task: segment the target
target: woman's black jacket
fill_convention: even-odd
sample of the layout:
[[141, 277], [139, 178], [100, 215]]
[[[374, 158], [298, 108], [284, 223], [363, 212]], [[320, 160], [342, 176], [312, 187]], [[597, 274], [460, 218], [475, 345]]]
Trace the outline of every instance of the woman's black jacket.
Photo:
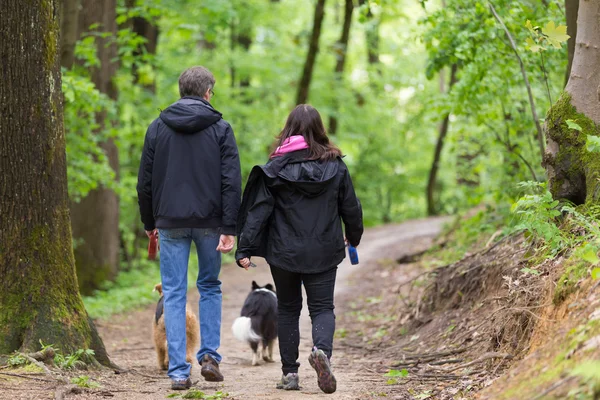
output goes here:
[[246, 185], [237, 224], [238, 244], [236, 260], [253, 256], [264, 257], [270, 265], [293, 272], [310, 273], [323, 272], [338, 265], [345, 257], [344, 235], [342, 231], [342, 220], [345, 227], [345, 235], [351, 245], [358, 246], [363, 232], [362, 211], [360, 203], [356, 196], [348, 170], [341, 157], [330, 161], [307, 160], [308, 150], [301, 150], [275, 158], [265, 165], [254, 167]]

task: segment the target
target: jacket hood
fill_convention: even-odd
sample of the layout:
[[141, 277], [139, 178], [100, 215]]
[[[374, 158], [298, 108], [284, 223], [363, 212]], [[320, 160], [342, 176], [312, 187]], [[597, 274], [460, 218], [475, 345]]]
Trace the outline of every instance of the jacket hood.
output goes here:
[[222, 114], [213, 108], [207, 100], [201, 98], [200, 97], [184, 97], [167, 108], [160, 113], [160, 119], [168, 126], [176, 132], [187, 133], [196, 133], [205, 129], [222, 119]]
[[308, 153], [307, 149], [287, 154], [285, 156], [276, 158], [261, 168], [269, 178], [279, 178], [294, 185], [299, 190], [308, 196], [317, 196], [324, 192], [333, 181], [338, 172], [339, 166], [339, 162], [325, 162], [317, 160], [307, 160]]

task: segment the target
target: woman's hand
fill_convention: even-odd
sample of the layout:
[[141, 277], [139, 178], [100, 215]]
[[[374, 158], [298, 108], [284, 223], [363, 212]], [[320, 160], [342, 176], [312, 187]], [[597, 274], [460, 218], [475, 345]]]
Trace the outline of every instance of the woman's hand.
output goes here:
[[249, 268], [251, 263], [249, 258], [245, 257], [247, 258], [243, 258], [238, 261], [241, 266], [246, 270]]

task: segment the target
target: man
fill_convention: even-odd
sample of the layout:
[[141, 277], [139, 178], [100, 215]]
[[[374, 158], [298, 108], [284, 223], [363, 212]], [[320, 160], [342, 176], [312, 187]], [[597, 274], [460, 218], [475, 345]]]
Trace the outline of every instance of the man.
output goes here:
[[174, 390], [182, 390], [191, 387], [190, 373], [191, 364], [186, 361], [186, 308], [187, 271], [191, 242], [195, 243], [198, 255], [199, 271], [196, 284], [200, 294], [199, 306], [201, 345], [197, 358], [201, 366], [201, 373], [207, 381], [223, 381], [223, 376], [218, 368], [221, 357], [219, 353], [222, 297], [219, 276], [221, 264], [221, 254], [232, 250], [235, 240], [236, 222], [241, 196], [241, 177], [238, 151], [232, 128], [210, 104], [215, 80], [211, 72], [203, 67], [193, 67], [180, 74], [179, 85], [181, 99], [160, 113], [159, 117], [151, 123], [146, 133], [137, 186], [141, 218], [148, 236], [153, 235], [158, 228], [160, 248], [160, 267], [164, 298], [164, 313], [168, 345], [169, 365], [168, 372]]

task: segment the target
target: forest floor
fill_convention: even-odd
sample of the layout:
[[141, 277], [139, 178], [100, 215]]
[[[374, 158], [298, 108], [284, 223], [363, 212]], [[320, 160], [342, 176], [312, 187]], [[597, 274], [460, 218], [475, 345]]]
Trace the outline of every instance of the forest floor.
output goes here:
[[[310, 367], [307, 360], [311, 346], [311, 326], [306, 305], [303, 309], [301, 319], [300, 377], [302, 390], [298, 392], [288, 392], [275, 389], [275, 384], [281, 378], [280, 359], [275, 351], [275, 363], [264, 363], [256, 367], [251, 366], [252, 352], [248, 345], [237, 341], [233, 336], [230, 328], [250, 290], [252, 279], [263, 285], [272, 281], [267, 264], [257, 260], [257, 268], [245, 271], [234, 265], [224, 265], [222, 270], [223, 310], [221, 354], [223, 358], [221, 370], [225, 377], [225, 381], [219, 384], [204, 382], [197, 365], [192, 369], [193, 388], [218, 398], [241, 399], [297, 399], [302, 396], [316, 396], [339, 399], [364, 399], [386, 395], [387, 390], [386, 378], [372, 370], [370, 364], [364, 363], [352, 347], [345, 346], [340, 339], [334, 345], [333, 368], [338, 381], [338, 391], [332, 395], [325, 395], [318, 389], [315, 372]], [[67, 399], [96, 399], [103, 398], [137, 400], [164, 399], [174, 392], [170, 390], [170, 382], [165, 373], [158, 368], [152, 340], [152, 322], [155, 310], [153, 306], [95, 322], [113, 362], [130, 372], [121, 375], [110, 372], [79, 371], [68, 374], [69, 377], [88, 376], [102, 387], [93, 389], [85, 389], [80, 393], [68, 393], [63, 396]], [[395, 258], [427, 249], [442, 229], [445, 218], [435, 218], [407, 222], [367, 230], [359, 249], [360, 265], [352, 266], [347, 259], [339, 266], [336, 290], [337, 331], [344, 332], [345, 315], [353, 311], [349, 306], [353, 299], [361, 297], [361, 280], [352, 278], [374, 267], [378, 260]], [[0, 399], [55, 399], [57, 388], [56, 382], [44, 382], [44, 375], [33, 375], [41, 381], [0, 375]], [[188, 294], [188, 305], [197, 310], [198, 293], [193, 288]]]
[[[593, 376], [600, 360], [600, 285], [588, 279], [575, 280], [571, 289], [559, 292], [556, 286], [567, 265], [563, 257], [532, 261], [530, 245], [520, 233], [494, 241], [495, 236], [478, 238], [473, 250], [457, 262], [449, 264], [438, 257], [441, 252], [455, 252], [448, 237], [438, 237], [446, 218], [432, 218], [368, 229], [359, 249], [361, 264], [352, 267], [347, 260], [339, 267], [336, 291], [336, 335], [332, 365], [338, 381], [338, 391], [332, 395], [324, 395], [318, 388], [315, 374], [306, 361], [311, 347], [311, 326], [306, 307], [301, 316], [300, 392], [285, 392], [274, 388], [282, 373], [276, 351], [276, 362], [252, 367], [250, 347], [233, 339], [230, 326], [239, 313], [253, 279], [261, 285], [272, 282], [266, 263], [257, 262], [258, 268], [245, 271], [234, 265], [224, 265], [222, 273], [223, 291], [222, 356], [221, 368], [226, 381], [216, 384], [203, 381], [197, 364], [192, 371], [193, 387], [184, 398], [231, 399], [291, 399], [319, 397], [337, 399], [534, 399], [592, 398], [595, 389], [586, 376]], [[111, 359], [128, 373], [115, 374], [111, 370], [62, 372], [62, 379], [87, 376], [101, 387], [84, 389], [52, 380], [46, 375], [0, 367], [0, 399], [116, 399], [147, 400], [180, 397], [187, 392], [172, 392], [166, 374], [158, 368], [152, 341], [153, 306], [141, 309], [96, 322]], [[198, 294], [194, 288], [188, 295], [188, 304], [196, 310]], [[434, 244], [436, 250], [423, 253]]]

